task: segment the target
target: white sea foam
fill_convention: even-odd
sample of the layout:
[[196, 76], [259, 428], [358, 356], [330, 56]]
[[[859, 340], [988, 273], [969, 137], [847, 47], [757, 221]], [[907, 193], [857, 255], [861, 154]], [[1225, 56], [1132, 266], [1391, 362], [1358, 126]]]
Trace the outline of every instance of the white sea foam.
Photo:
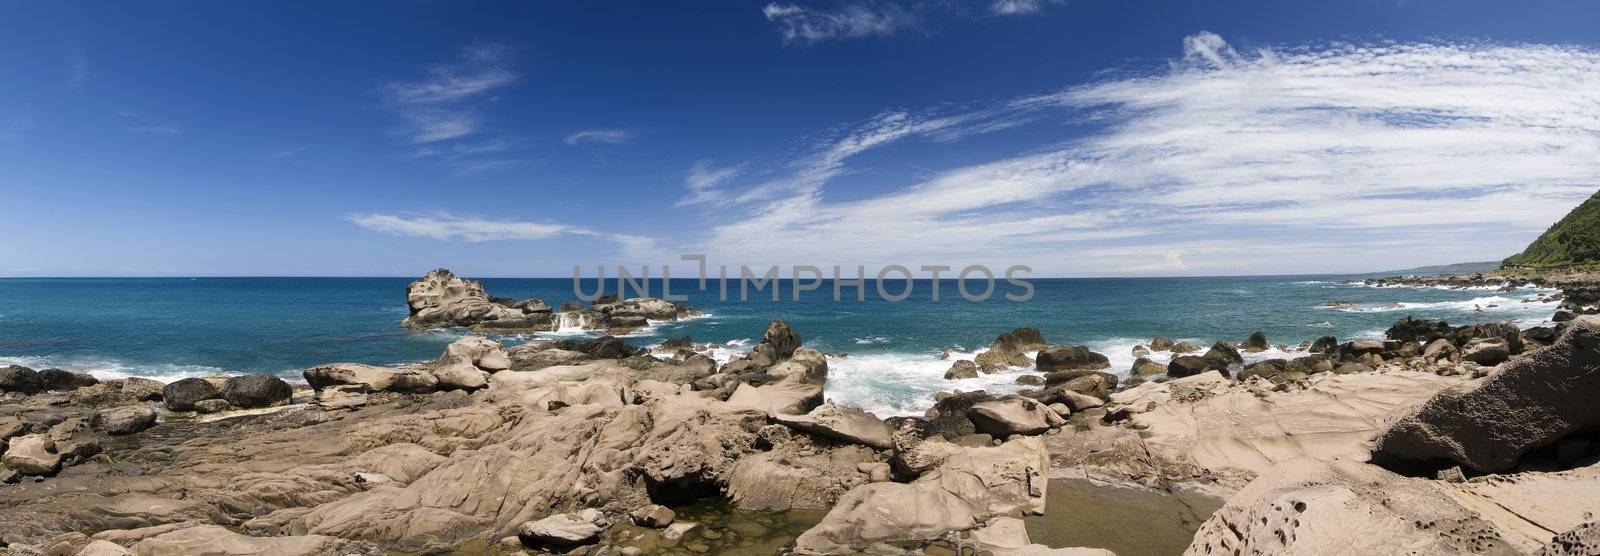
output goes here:
[[889, 338], [881, 336], [876, 336], [872, 337], [855, 338], [854, 343], [858, 345], [884, 345], [892, 342]]
[[84, 372], [102, 380], [120, 379], [130, 377], [139, 377], [152, 379], [164, 382], [171, 382], [185, 378], [236, 374], [217, 367], [197, 365], [162, 364], [140, 365], [130, 364], [119, 360], [81, 357], [21, 356], [0, 356], [0, 365], [19, 365], [35, 369], [58, 368], [76, 372]]
[[955, 359], [973, 359], [979, 352], [953, 353], [950, 359], [941, 359], [939, 353], [919, 353], [884, 353], [852, 355], [847, 357], [828, 357], [829, 377], [825, 387], [826, 398], [837, 403], [861, 408], [883, 418], [894, 416], [919, 416], [934, 405], [933, 394], [940, 391], [969, 391], [983, 390], [995, 394], [1013, 393], [1030, 387], [1015, 384], [1016, 377], [1034, 373], [1032, 367], [1011, 369], [993, 374], [979, 374], [978, 378], [948, 380], [943, 378]]
[[1428, 310], [1445, 310], [1463, 312], [1504, 313], [1550, 313], [1560, 304], [1555, 301], [1535, 301], [1536, 297], [1516, 298], [1496, 295], [1477, 297], [1465, 300], [1429, 302], [1400, 302], [1377, 305], [1345, 307], [1330, 307], [1322, 306], [1322, 308], [1340, 311], [1365, 313]]

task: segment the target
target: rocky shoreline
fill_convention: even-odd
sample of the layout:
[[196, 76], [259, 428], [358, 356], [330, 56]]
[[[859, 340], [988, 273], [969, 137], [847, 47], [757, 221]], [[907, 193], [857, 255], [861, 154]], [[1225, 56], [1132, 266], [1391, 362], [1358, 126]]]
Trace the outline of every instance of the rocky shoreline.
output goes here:
[[[645, 350], [608, 335], [591, 339], [536, 339], [510, 347], [481, 336], [463, 337], [429, 363], [396, 367], [333, 363], [305, 369], [303, 387], [267, 375], [185, 379], [164, 385], [143, 379], [101, 380], [60, 370], [0, 369], [0, 438], [5, 440], [0, 505], [0, 550], [17, 554], [222, 554], [549, 553], [605, 555], [670, 553], [901, 554], [1108, 554], [1101, 547], [1051, 548], [1032, 542], [1029, 528], [1044, 519], [1070, 527], [1074, 517], [1048, 505], [1052, 481], [1071, 480], [1227, 501], [1186, 509], [1196, 519], [1190, 554], [1387, 552], [1403, 545], [1413, 553], [1592, 553], [1600, 500], [1600, 411], [1590, 403], [1600, 389], [1600, 312], [1585, 293], [1594, 282], [1569, 282], [1562, 310], [1572, 314], [1551, 327], [1522, 330], [1506, 323], [1462, 326], [1404, 317], [1379, 340], [1322, 339], [1285, 350], [1296, 357], [1247, 362], [1244, 354], [1274, 349], [1263, 334], [1202, 348], [1161, 338], [1135, 348], [1134, 355], [1171, 354], [1165, 366], [1144, 356], [1124, 371], [1084, 346], [1054, 345], [1031, 327], [1000, 334], [987, 350], [952, 362], [949, 379], [1026, 366], [1037, 370], [1018, 394], [946, 392], [923, 417], [886, 419], [823, 400], [829, 361], [783, 321], [774, 321], [751, 351], [721, 365], [687, 337]], [[656, 299], [598, 299], [591, 306], [497, 299], [441, 268], [408, 287], [408, 327], [467, 327], [475, 331], [543, 331], [576, 325], [617, 334], [699, 312]], [[1406, 285], [1488, 284], [1493, 277], [1419, 279]]]

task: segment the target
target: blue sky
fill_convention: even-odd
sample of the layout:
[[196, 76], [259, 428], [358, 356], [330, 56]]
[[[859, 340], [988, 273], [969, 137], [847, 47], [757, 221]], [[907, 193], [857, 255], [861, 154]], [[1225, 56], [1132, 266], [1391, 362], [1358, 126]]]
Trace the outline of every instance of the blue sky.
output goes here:
[[1196, 275], [1367, 271], [1502, 257], [1515, 251], [1600, 185], [1599, 5], [1581, 2], [1123, 2], [1119, 1], [570, 3], [0, 2], [0, 200], [9, 221], [0, 240], [0, 275], [417, 275], [439, 265], [477, 276], [565, 276], [574, 266], [675, 262], [687, 252], [729, 265], [1028, 264], [1041, 276]]

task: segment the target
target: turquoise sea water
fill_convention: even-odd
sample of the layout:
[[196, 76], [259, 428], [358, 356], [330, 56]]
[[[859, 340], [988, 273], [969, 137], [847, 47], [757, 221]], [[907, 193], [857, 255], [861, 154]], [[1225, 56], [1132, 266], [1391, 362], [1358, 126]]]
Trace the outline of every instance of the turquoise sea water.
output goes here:
[[[999, 333], [1021, 326], [1038, 327], [1052, 343], [1088, 345], [1111, 357], [1116, 372], [1125, 373], [1132, 362], [1131, 347], [1159, 334], [1192, 341], [1239, 340], [1259, 329], [1274, 343], [1295, 344], [1321, 336], [1376, 337], [1395, 320], [1408, 315], [1447, 319], [1453, 324], [1513, 320], [1529, 327], [1551, 316], [1555, 304], [1523, 301], [1552, 290], [1521, 289], [1507, 294], [1486, 289], [1378, 288], [1335, 283], [1344, 276], [1179, 278], [1033, 279], [1036, 294], [1029, 302], [1008, 302], [997, 295], [1011, 290], [1001, 281], [995, 300], [974, 303], [958, 298], [953, 281], [941, 284], [941, 301], [930, 300], [931, 283], [919, 281], [910, 300], [892, 304], [876, 297], [870, 282], [867, 302], [857, 301], [847, 287], [844, 301], [833, 302], [829, 283], [793, 302], [785, 288], [781, 302], [753, 292], [750, 300], [720, 300], [714, 281], [709, 291], [696, 291], [696, 280], [673, 280], [673, 291], [710, 316], [676, 323], [663, 323], [626, 339], [641, 346], [688, 334], [698, 342], [724, 343], [734, 353], [758, 341], [768, 320], [788, 320], [808, 344], [833, 355], [828, 396], [884, 414], [920, 413], [937, 390], [1010, 389], [1019, 371], [950, 382], [941, 378], [950, 363], [938, 357], [947, 347], [983, 348]], [[104, 377], [136, 375], [168, 379], [215, 373], [273, 372], [296, 378], [304, 367], [335, 361], [391, 364], [430, 360], [465, 331], [411, 331], [398, 326], [407, 315], [404, 278], [0, 278], [0, 363], [88, 371]], [[491, 295], [516, 298], [543, 297], [553, 305], [575, 297], [571, 279], [484, 279]], [[1320, 306], [1335, 299], [1356, 303], [1360, 310], [1334, 310]], [[508, 344], [527, 340], [520, 337], [501, 337]]]

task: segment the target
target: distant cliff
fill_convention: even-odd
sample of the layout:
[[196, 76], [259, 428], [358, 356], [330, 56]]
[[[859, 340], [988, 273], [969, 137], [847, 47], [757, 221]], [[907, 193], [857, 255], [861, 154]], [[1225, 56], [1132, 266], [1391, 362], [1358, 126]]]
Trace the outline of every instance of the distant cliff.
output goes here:
[[1504, 260], [1503, 267], [1550, 268], [1591, 264], [1600, 261], [1600, 192], [1597, 192], [1552, 226], [1523, 251]]

